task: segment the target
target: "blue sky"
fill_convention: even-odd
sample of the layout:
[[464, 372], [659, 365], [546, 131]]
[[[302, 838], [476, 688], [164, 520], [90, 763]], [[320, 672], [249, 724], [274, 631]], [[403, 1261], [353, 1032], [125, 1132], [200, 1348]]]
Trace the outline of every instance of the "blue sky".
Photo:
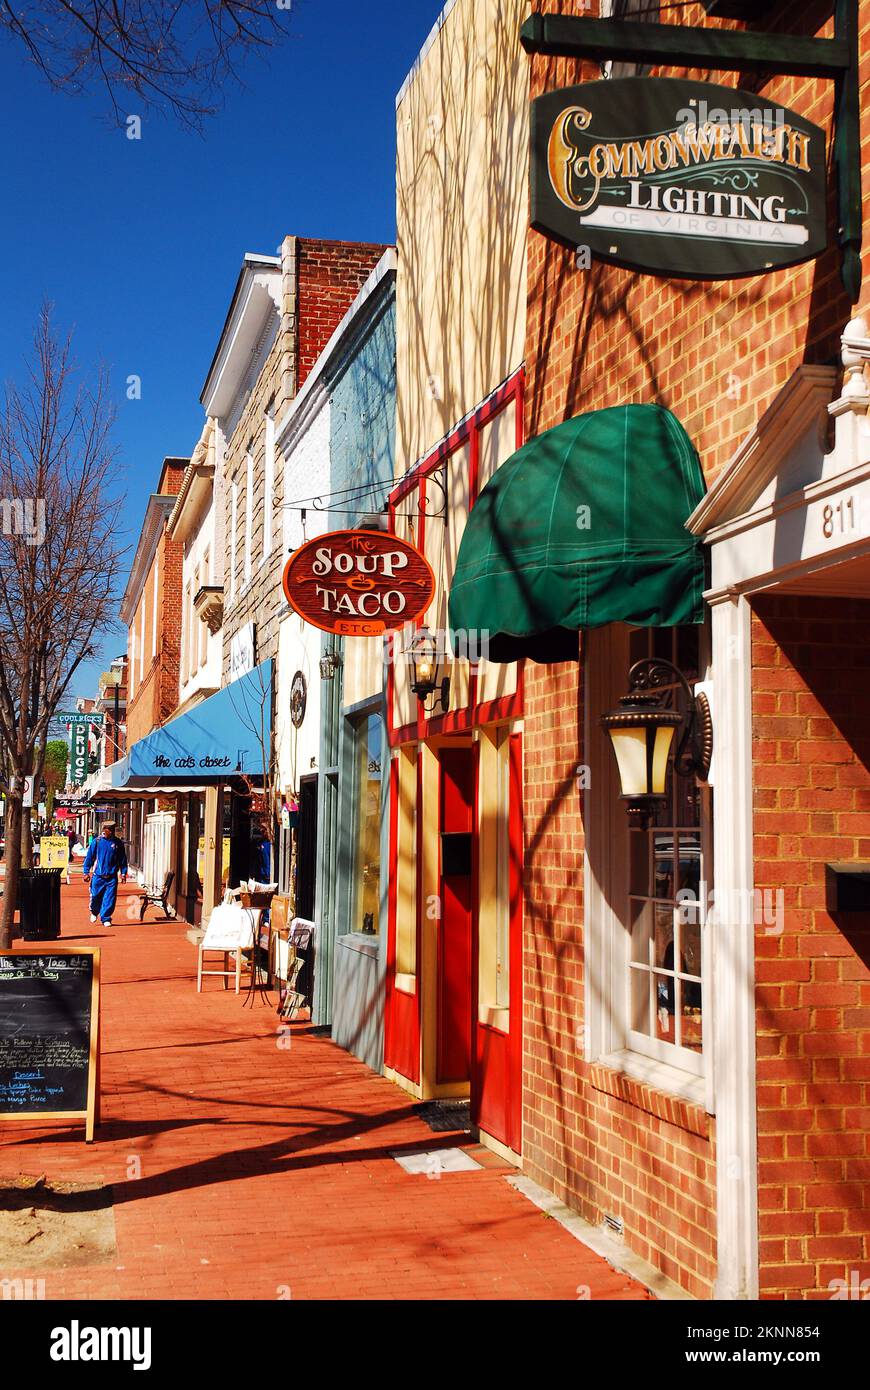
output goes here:
[[[101, 362], [108, 367], [118, 411], [117, 432], [130, 542], [135, 539], [164, 455], [189, 455], [202, 428], [200, 393], [245, 250], [274, 254], [284, 234], [390, 242], [395, 238], [395, 97], [440, 11], [441, 0], [296, 0], [285, 42], [265, 59], [254, 59], [244, 67], [245, 89], [227, 89], [224, 109], [207, 123], [202, 136], [187, 132], [167, 117], [143, 114], [141, 141], [131, 140], [112, 124], [106, 99], [99, 90], [79, 98], [52, 93], [10, 39], [0, 33], [0, 117], [4, 148], [0, 218], [3, 311], [0, 317], [0, 377], [18, 377], [41, 300], [53, 302], [57, 327], [74, 331], [75, 358], [85, 370]], [[120, 624], [98, 660], [83, 670], [72, 694], [91, 695], [97, 674], [127, 644]], [[141, 376], [142, 400], [126, 400], [128, 375]]]

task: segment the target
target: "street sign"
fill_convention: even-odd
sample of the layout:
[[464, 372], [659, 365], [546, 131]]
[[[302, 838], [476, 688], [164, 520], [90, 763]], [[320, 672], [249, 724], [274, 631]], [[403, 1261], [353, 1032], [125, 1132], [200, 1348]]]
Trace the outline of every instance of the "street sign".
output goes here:
[[708, 83], [666, 78], [626, 78], [590, 82], [546, 93], [531, 103], [531, 222], [538, 231], [601, 260], [654, 274], [695, 279], [725, 279], [762, 273], [815, 258], [827, 247], [825, 133], [805, 118], [754, 93]]
[[23, 780], [23, 795], [22, 804], [23, 808], [32, 808], [33, 804], [34, 784], [34, 775], [28, 775]]
[[83, 723], [73, 723], [71, 730], [70, 755], [70, 782], [74, 785], [80, 785], [86, 780], [88, 759], [88, 732], [87, 725]]
[[307, 623], [333, 634], [373, 636], [402, 626], [423, 614], [432, 601], [435, 587], [434, 574], [426, 559], [412, 545], [394, 535], [379, 531], [347, 530], [326, 533], [306, 543], [293, 553], [284, 568], [283, 589], [290, 605]]

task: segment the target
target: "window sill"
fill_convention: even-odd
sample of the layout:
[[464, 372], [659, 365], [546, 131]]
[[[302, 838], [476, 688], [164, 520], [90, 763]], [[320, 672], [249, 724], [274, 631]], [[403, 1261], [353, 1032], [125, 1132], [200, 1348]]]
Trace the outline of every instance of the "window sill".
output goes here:
[[380, 939], [377, 934], [347, 933], [337, 938], [337, 944], [343, 948], [372, 957], [377, 957], [380, 952]]
[[623, 1050], [600, 1058], [590, 1068], [590, 1081], [593, 1087], [646, 1111], [678, 1127], [706, 1138], [710, 1130], [710, 1117], [705, 1110], [706, 1084], [704, 1078], [690, 1074], [670, 1065]]
[[510, 1011], [508, 1007], [499, 1007], [482, 1005], [479, 1010], [479, 1025], [491, 1028], [504, 1034], [508, 1034], [510, 1030]]

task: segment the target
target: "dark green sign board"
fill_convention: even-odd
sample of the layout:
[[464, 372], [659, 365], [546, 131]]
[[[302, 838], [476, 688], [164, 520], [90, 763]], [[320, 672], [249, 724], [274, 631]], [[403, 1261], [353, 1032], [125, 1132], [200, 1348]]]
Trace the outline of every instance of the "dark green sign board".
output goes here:
[[70, 783], [74, 785], [81, 785], [85, 780], [88, 774], [88, 728], [86, 724], [78, 723], [71, 726], [70, 759]]
[[586, 247], [597, 259], [659, 275], [697, 279], [726, 279], [762, 273], [817, 257], [827, 246], [825, 132], [796, 113], [740, 89], [671, 78], [629, 78], [592, 82], [547, 93], [531, 103], [531, 203], [533, 228], [572, 247]]

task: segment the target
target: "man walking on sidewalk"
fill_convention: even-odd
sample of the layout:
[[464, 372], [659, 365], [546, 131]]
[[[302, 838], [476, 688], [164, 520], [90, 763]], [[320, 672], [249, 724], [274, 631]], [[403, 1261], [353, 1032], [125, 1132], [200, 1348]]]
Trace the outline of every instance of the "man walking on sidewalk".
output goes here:
[[93, 924], [99, 917], [104, 927], [110, 927], [112, 914], [116, 903], [118, 876], [120, 872], [122, 884], [126, 882], [128, 866], [123, 842], [115, 837], [115, 822], [107, 821], [102, 827], [100, 836], [91, 841], [83, 865], [83, 881], [89, 882], [93, 868], [93, 876], [90, 886], [90, 919]]

